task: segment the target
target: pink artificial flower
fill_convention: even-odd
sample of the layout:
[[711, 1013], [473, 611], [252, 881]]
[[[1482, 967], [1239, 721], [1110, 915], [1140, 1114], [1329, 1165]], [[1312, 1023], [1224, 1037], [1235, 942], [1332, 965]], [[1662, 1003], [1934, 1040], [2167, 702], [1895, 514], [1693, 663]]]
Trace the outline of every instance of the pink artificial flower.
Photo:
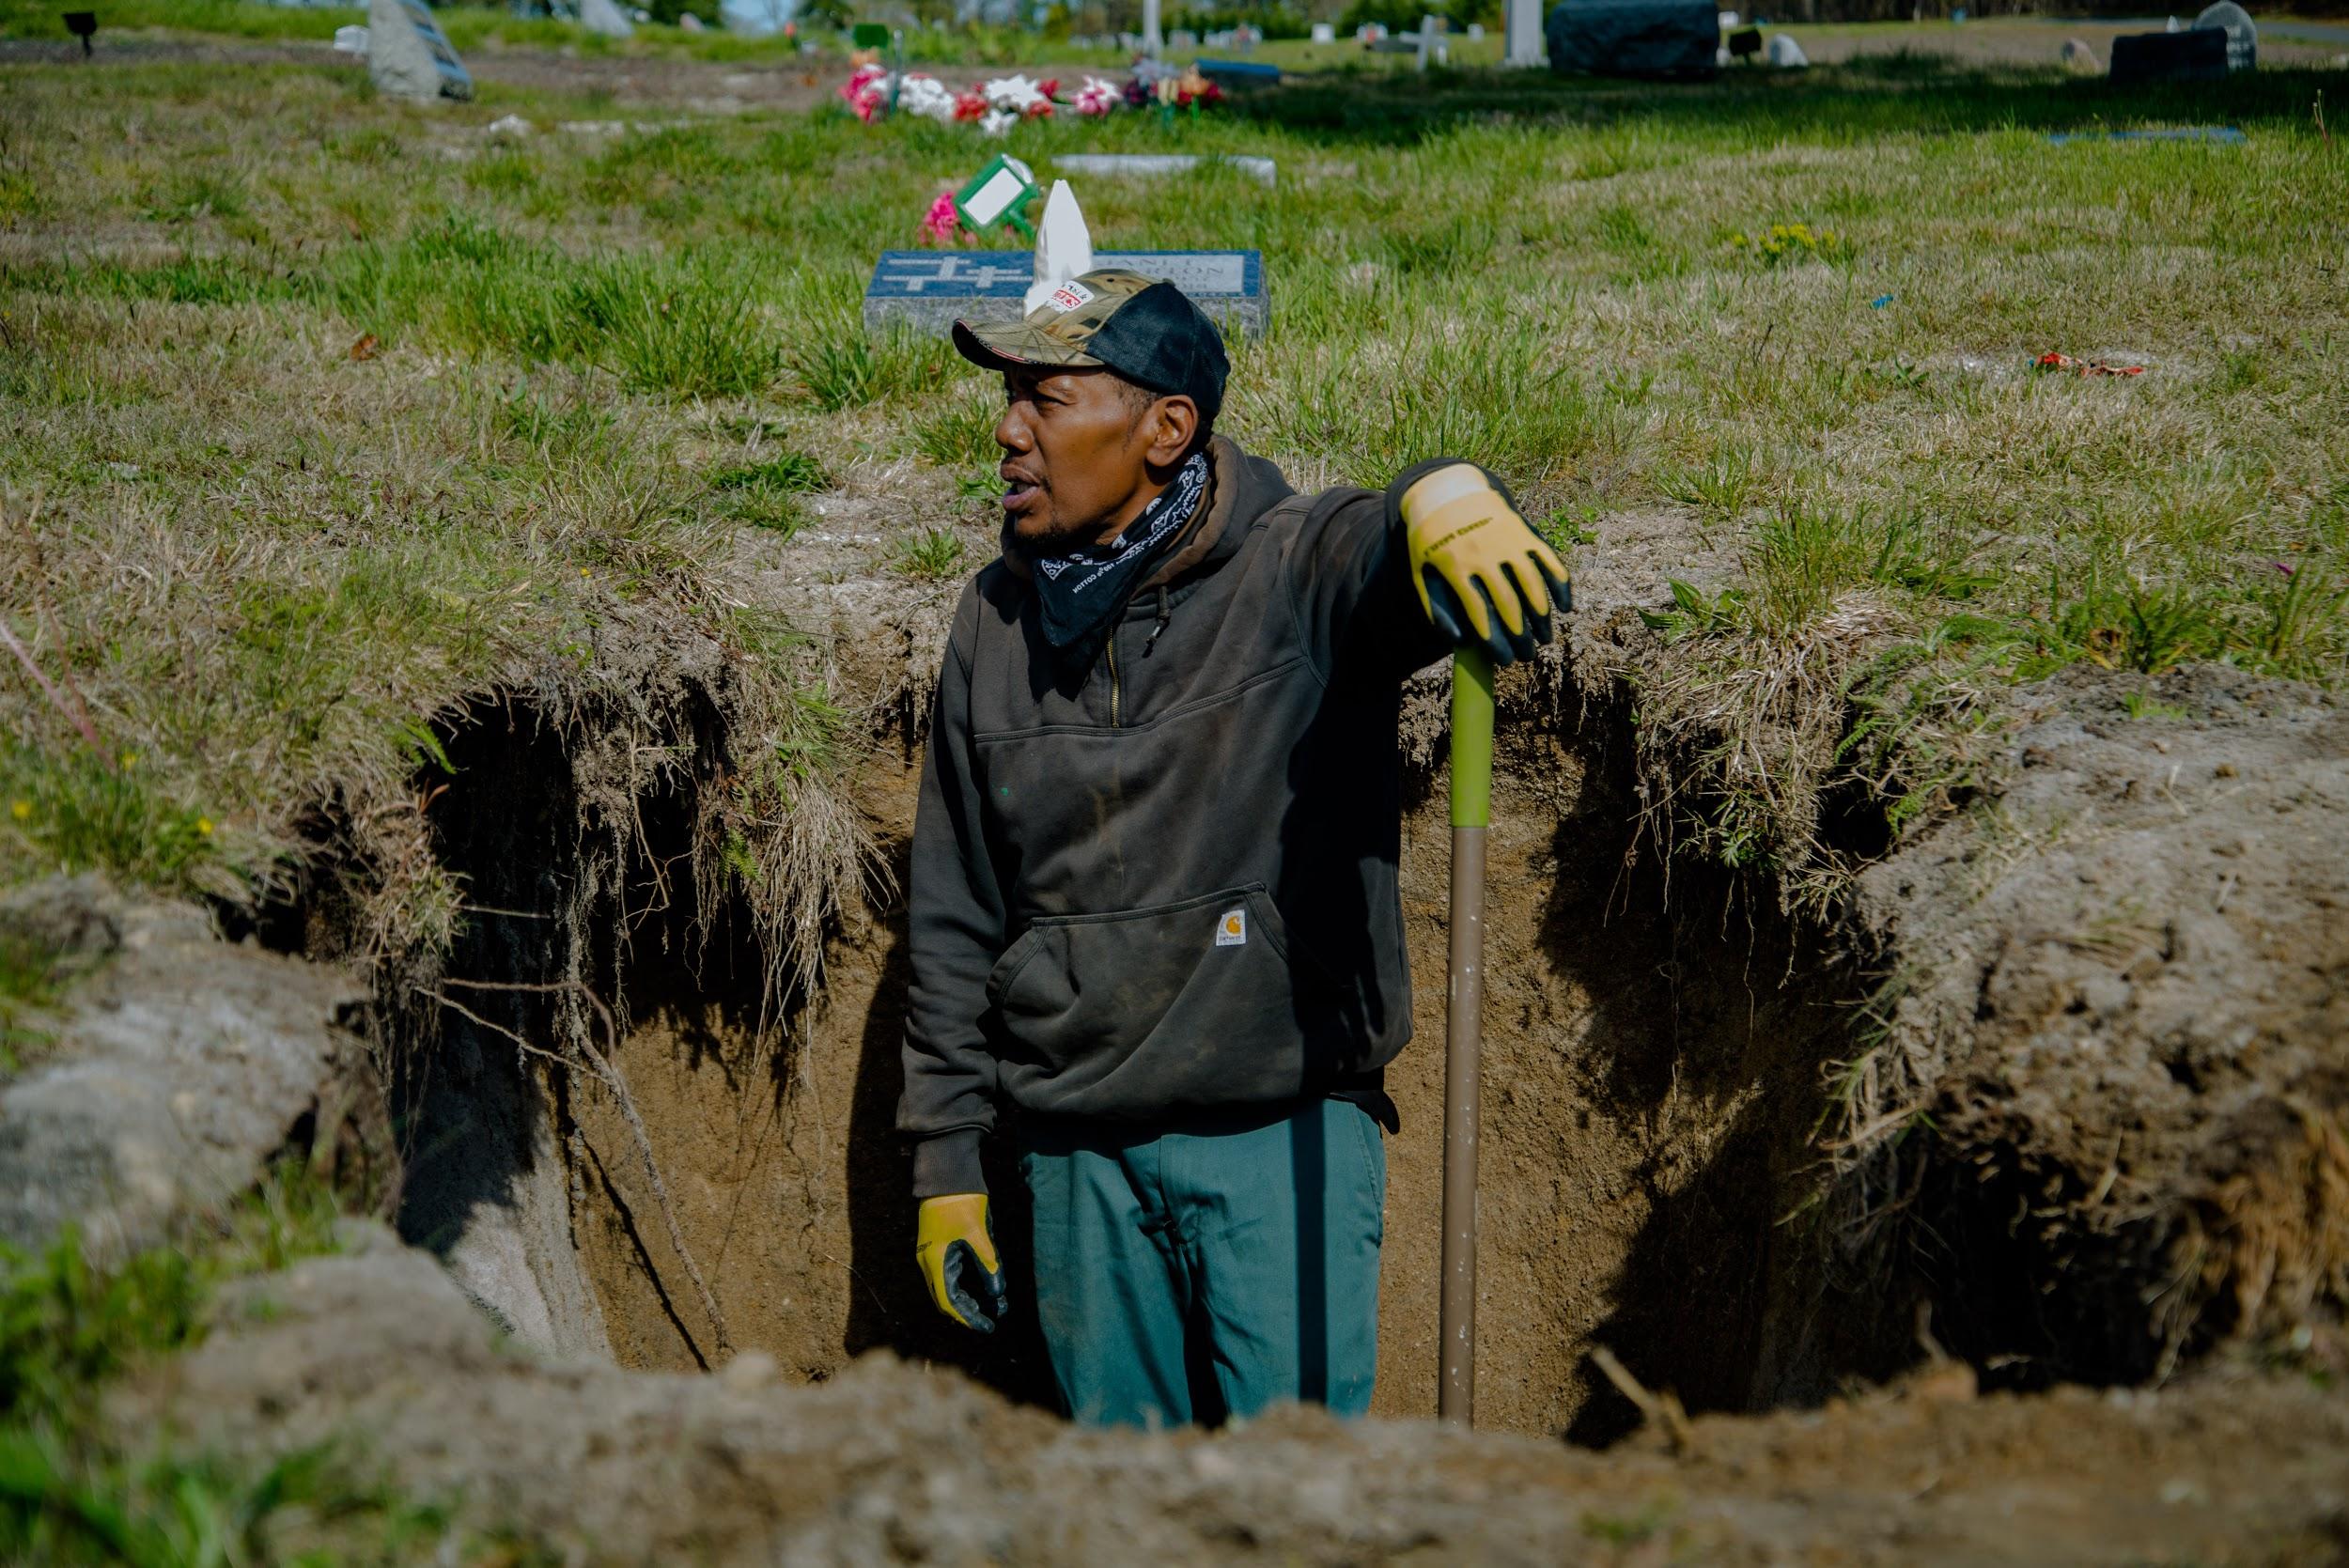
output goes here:
[[1047, 117], [1053, 115], [1056, 105], [1048, 98], [1040, 98], [1027, 107], [1026, 117]]
[[883, 86], [887, 72], [878, 65], [859, 66], [839, 91], [839, 96], [848, 102], [863, 123], [870, 124], [882, 104], [884, 95]]
[[976, 120], [985, 116], [989, 107], [987, 98], [977, 90], [967, 90], [957, 95], [955, 103], [954, 118], [957, 121]]
[[933, 203], [922, 221], [923, 243], [947, 244], [957, 242], [959, 219], [952, 193], [941, 193]]
[[1057, 78], [1044, 80], [1037, 85], [1037, 90], [1045, 100], [1052, 100], [1058, 97], [1059, 83]]

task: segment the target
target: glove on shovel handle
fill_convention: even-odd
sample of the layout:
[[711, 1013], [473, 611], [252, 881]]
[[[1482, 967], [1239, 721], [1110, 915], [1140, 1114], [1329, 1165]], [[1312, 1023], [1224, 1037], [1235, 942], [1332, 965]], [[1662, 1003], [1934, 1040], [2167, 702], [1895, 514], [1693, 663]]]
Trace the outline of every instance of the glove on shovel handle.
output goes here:
[[1475, 1277], [1477, 1231], [1475, 1196], [1479, 1123], [1485, 855], [1489, 809], [1494, 716], [1493, 662], [1484, 648], [1466, 644], [1455, 652], [1451, 717], [1451, 816], [1453, 827], [1448, 1034], [1445, 1079], [1439, 1409], [1441, 1419], [1465, 1425], [1473, 1423]]

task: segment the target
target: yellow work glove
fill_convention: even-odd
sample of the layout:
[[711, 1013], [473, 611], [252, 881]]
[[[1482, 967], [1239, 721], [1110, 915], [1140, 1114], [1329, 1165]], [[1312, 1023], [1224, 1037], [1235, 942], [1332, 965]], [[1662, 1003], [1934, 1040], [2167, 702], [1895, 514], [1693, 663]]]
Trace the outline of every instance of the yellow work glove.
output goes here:
[[1402, 497], [1401, 510], [1414, 584], [1431, 622], [1457, 644], [1483, 645], [1501, 667], [1532, 656], [1535, 646], [1551, 639], [1550, 613], [1571, 608], [1567, 568], [1554, 551], [1537, 536], [1510, 502], [1477, 466], [1463, 461], [1435, 471], [1415, 481]]
[[927, 1198], [921, 1203], [917, 1221], [917, 1262], [938, 1310], [965, 1327], [980, 1332], [992, 1332], [1009, 1305], [1000, 1261], [991, 1234], [988, 1196], [982, 1192]]

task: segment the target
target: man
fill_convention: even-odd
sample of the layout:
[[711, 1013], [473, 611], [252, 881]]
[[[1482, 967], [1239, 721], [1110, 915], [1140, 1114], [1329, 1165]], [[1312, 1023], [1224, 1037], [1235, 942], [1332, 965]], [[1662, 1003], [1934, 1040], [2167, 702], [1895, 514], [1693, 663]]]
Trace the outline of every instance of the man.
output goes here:
[[1372, 1394], [1384, 1180], [1382, 1069], [1410, 1037], [1409, 985], [1397, 890], [1399, 683], [1460, 643], [1481, 643], [1502, 663], [1530, 655], [1563, 598], [1565, 569], [1482, 469], [1448, 460], [1411, 468], [1387, 490], [1295, 495], [1273, 466], [1213, 433], [1228, 366], [1217, 331], [1174, 285], [1108, 269], [1083, 274], [1015, 326], [955, 326], [958, 350], [1004, 378], [1003, 556], [964, 590], [936, 697], [912, 849], [910, 923], [912, 973], [899, 1127], [913, 1138], [918, 1261], [940, 1310], [984, 1332], [1008, 1310], [978, 1152], [1006, 1101], [1034, 1212], [1035, 1310], [1069, 1414], [1097, 1423], [1209, 1423], [1292, 1397], [1359, 1415]]

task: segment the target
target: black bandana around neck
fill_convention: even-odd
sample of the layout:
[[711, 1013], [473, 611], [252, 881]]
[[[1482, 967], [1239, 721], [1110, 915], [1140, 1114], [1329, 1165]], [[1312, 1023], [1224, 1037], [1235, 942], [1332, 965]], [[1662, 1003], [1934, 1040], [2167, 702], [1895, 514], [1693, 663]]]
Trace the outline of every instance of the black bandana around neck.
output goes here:
[[1193, 454], [1177, 472], [1175, 477], [1113, 541], [1034, 558], [1034, 580], [1040, 602], [1042, 629], [1050, 646], [1061, 653], [1091, 644], [1097, 632], [1126, 604], [1147, 567], [1175, 539], [1194, 513], [1207, 483], [1210, 463], [1205, 450]]

